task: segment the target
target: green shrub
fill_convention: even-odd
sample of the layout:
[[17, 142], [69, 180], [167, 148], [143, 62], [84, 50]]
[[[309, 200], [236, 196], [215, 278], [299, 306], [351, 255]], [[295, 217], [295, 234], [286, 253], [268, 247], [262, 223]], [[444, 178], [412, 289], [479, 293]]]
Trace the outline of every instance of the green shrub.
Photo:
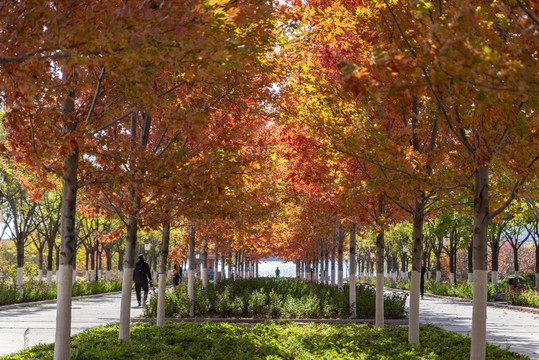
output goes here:
[[[163, 327], [158, 327], [153, 323], [137, 323], [130, 325], [130, 343], [118, 341], [118, 324], [90, 329], [72, 337], [70, 359], [75, 360], [88, 360], [92, 359], [109, 360], [132, 359], [260, 359], [394, 359], [398, 360], [433, 359], [445, 360], [468, 359], [470, 352], [470, 338], [446, 331], [432, 325], [424, 325], [420, 327], [420, 345], [409, 344], [407, 340], [407, 327], [386, 326], [382, 329], [367, 325], [342, 324], [296, 324], [286, 321], [268, 321], [257, 325], [235, 325], [224, 323], [175, 323], [167, 322]], [[42, 345], [5, 357], [6, 360], [34, 359], [53, 359], [54, 344]], [[487, 344], [486, 359], [491, 360], [528, 359], [530, 358]]]
[[[200, 316], [278, 318], [282, 317], [291, 318], [350, 318], [349, 297], [349, 289], [346, 283], [342, 290], [334, 286], [302, 281], [291, 279], [260, 278], [258, 279], [249, 279], [227, 280], [219, 282], [215, 288], [211, 282], [204, 290], [200, 281], [196, 281], [194, 285], [195, 296], [194, 305], [196, 315]], [[372, 318], [375, 313], [375, 290], [373, 286], [360, 284], [356, 288], [357, 318]], [[167, 292], [166, 304], [165, 308], [170, 310], [167, 314], [173, 313], [178, 317], [187, 316], [189, 301], [178, 301], [178, 299], [187, 299], [187, 286], [185, 282]], [[384, 310], [386, 318], [404, 318], [404, 313], [406, 294], [400, 293], [393, 293], [384, 295]], [[156, 295], [150, 295], [150, 300], [145, 306], [144, 313], [145, 317], [155, 317], [157, 304]]]

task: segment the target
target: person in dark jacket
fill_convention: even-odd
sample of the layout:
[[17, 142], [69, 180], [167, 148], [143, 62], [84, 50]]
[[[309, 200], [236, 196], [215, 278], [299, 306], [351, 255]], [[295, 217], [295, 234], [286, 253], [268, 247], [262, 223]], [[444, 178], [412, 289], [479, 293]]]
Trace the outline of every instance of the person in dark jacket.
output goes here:
[[181, 267], [180, 267], [176, 264], [174, 265], [173, 276], [173, 283], [176, 287], [177, 286], [180, 284], [181, 280]]
[[421, 299], [425, 298], [424, 297], [424, 288], [425, 278], [426, 270], [425, 266], [422, 265], [421, 270], [420, 287]]
[[153, 287], [150, 268], [148, 263], [144, 259], [144, 255], [140, 254], [138, 257], [138, 261], [135, 265], [133, 277], [133, 280], [135, 284], [135, 288], [137, 301], [139, 306], [141, 306], [141, 289], [144, 290], [144, 302], [146, 302], [149, 290], [148, 283]]

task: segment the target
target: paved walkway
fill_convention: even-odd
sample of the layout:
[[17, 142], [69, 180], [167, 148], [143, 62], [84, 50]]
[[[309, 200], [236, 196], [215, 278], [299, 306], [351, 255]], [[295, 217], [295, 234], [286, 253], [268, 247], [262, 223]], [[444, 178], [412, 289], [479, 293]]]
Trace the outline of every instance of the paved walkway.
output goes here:
[[[7, 355], [40, 343], [54, 343], [56, 307], [55, 300], [36, 305], [13, 307], [0, 307], [0, 356]], [[539, 359], [539, 311], [529, 312], [517, 308], [513, 309], [489, 306], [487, 312], [487, 342], [505, 348], [510, 345], [510, 349], [533, 359]], [[471, 323], [472, 305], [470, 301], [454, 300], [446, 298], [425, 295], [425, 299], [420, 302], [420, 323], [428, 322], [442, 327], [448, 330], [465, 335], [471, 334]], [[108, 295], [102, 295], [73, 300], [72, 323], [72, 335], [90, 328], [119, 321], [120, 301], [120, 292]], [[135, 306], [131, 310], [132, 322], [142, 313], [141, 307]], [[132, 298], [132, 304], [136, 304], [133, 291]], [[29, 328], [26, 340], [24, 333]]]
[[[505, 349], [510, 345], [510, 350], [528, 356], [532, 359], [539, 359], [539, 311], [522, 311], [523, 308], [513, 307], [487, 306], [487, 342]], [[472, 303], [468, 300], [443, 298], [425, 294], [424, 299], [420, 301], [420, 324], [431, 323], [450, 331], [465, 335], [471, 334]]]
[[[40, 343], [53, 343], [55, 339], [56, 305], [56, 301], [54, 300], [35, 305], [21, 307], [5, 306], [0, 308], [0, 357], [25, 349], [25, 345], [30, 347]], [[120, 321], [119, 320], [121, 293], [95, 296], [74, 299], [72, 305], [72, 335], [93, 327], [99, 326]], [[133, 290], [131, 314], [132, 319], [138, 317], [142, 312], [142, 308], [136, 305], [135, 293]], [[25, 332], [28, 328], [28, 332], [25, 340]]]

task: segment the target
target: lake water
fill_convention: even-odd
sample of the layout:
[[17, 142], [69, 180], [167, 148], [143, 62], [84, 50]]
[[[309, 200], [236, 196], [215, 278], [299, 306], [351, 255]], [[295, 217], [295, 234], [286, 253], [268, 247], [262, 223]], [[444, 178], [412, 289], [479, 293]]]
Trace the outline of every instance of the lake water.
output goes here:
[[[263, 260], [259, 262], [259, 277], [275, 277], [275, 269], [279, 268], [281, 277], [296, 277], [296, 267], [295, 263], [276, 260]], [[344, 271], [344, 277], [348, 277], [348, 268], [345, 262]], [[339, 265], [335, 264], [336, 268]], [[229, 267], [226, 267], [227, 272]]]
[[[259, 262], [259, 277], [275, 277], [275, 271], [278, 266], [280, 273], [280, 277], [296, 277], [296, 267], [295, 263], [276, 260], [263, 260]], [[344, 272], [343, 276], [348, 278], [349, 269], [346, 262], [344, 264]], [[335, 267], [337, 272], [338, 265], [336, 261]], [[224, 271], [228, 271], [228, 266], [226, 266]], [[219, 261], [219, 269], [221, 268], [221, 264]], [[227, 278], [229, 275], [227, 272]]]

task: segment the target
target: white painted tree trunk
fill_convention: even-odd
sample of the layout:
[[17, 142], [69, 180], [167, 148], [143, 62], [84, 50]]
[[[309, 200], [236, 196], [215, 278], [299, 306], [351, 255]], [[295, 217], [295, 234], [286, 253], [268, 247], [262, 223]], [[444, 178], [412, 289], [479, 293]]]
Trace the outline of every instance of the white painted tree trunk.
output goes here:
[[442, 272], [439, 270], [437, 270], [436, 273], [436, 283], [440, 283], [441, 281], [442, 276]]
[[77, 280], [77, 270], [75, 269], [73, 269], [72, 282], [72, 284], [75, 284]]
[[48, 271], [47, 272], [47, 285], [51, 286], [50, 285], [52, 281], [53, 270], [52, 272], [52, 270]]
[[90, 272], [87, 270], [85, 270], [85, 277], [86, 281], [89, 281], [90, 279]]
[[453, 283], [454, 283], [455, 279], [455, 273], [450, 273], [450, 282]]
[[57, 305], [56, 322], [55, 343], [54, 360], [62, 360], [69, 359], [70, 348], [71, 326], [72, 291], [72, 279], [73, 271], [71, 265], [60, 265], [58, 274], [57, 275]]
[[188, 271], [188, 298], [190, 303], [189, 312], [189, 316], [193, 317], [194, 315], [194, 270], [190, 269]]
[[474, 283], [473, 282], [473, 273], [468, 273], [468, 284]]
[[383, 271], [377, 271], [376, 278], [376, 300], [375, 321], [375, 326], [378, 328], [384, 328], [384, 276]]
[[130, 268], [126, 267], [123, 275], [122, 292], [120, 314], [119, 339], [129, 342], [129, 338], [131, 301], [132, 290], [133, 270], [135, 268]]
[[98, 273], [98, 280], [102, 280], [102, 271], [100, 268], [97, 273]]
[[157, 315], [157, 326], [163, 326], [165, 321], [165, 309], [166, 291], [166, 287], [167, 273], [162, 273], [164, 274], [159, 274], [158, 291]]
[[17, 272], [16, 285], [18, 288], [22, 288], [23, 284], [23, 267], [17, 267]]
[[535, 275], [535, 284], [536, 288], [539, 288], [539, 272], [536, 272]]
[[118, 277], [119, 279], [123, 279], [123, 272], [124, 271], [120, 270], [118, 272]]
[[485, 360], [486, 356], [486, 326], [487, 304], [487, 270], [486, 266], [487, 252], [487, 241], [489, 217], [489, 193], [488, 189], [489, 185], [488, 170], [488, 166], [484, 166], [475, 169], [474, 178], [474, 213], [473, 236], [473, 261], [474, 275], [473, 298], [471, 342], [470, 360]]
[[410, 293], [409, 304], [409, 321], [408, 342], [412, 344], [419, 344], [419, 326], [420, 292], [421, 271], [412, 270], [411, 275]]
[[353, 222], [350, 234], [350, 261], [349, 284], [349, 303], [351, 311], [351, 317], [354, 318], [357, 316], [356, 297], [356, 244], [356, 224]]
[[38, 281], [42, 282], [41, 281], [43, 280], [43, 270], [41, 269], [39, 269], [38, 274]]
[[515, 277], [518, 279], [520, 275], [519, 276], [519, 271], [515, 271]]
[[110, 282], [112, 277], [111, 270], [107, 270], [106, 275], [106, 281], [109, 282]]
[[207, 268], [203, 266], [202, 269], [202, 284], [203, 288], [207, 288], [208, 280], [208, 270]]
[[170, 238], [170, 218], [167, 218], [164, 223], [162, 231], [162, 239], [160, 247], [159, 256], [159, 268], [158, 283], [157, 318], [157, 326], [163, 326], [165, 321], [166, 288], [167, 274], [167, 261], [169, 248]]
[[499, 278], [498, 271], [492, 271], [491, 277], [492, 283], [494, 286], [498, 284], [499, 280]]

